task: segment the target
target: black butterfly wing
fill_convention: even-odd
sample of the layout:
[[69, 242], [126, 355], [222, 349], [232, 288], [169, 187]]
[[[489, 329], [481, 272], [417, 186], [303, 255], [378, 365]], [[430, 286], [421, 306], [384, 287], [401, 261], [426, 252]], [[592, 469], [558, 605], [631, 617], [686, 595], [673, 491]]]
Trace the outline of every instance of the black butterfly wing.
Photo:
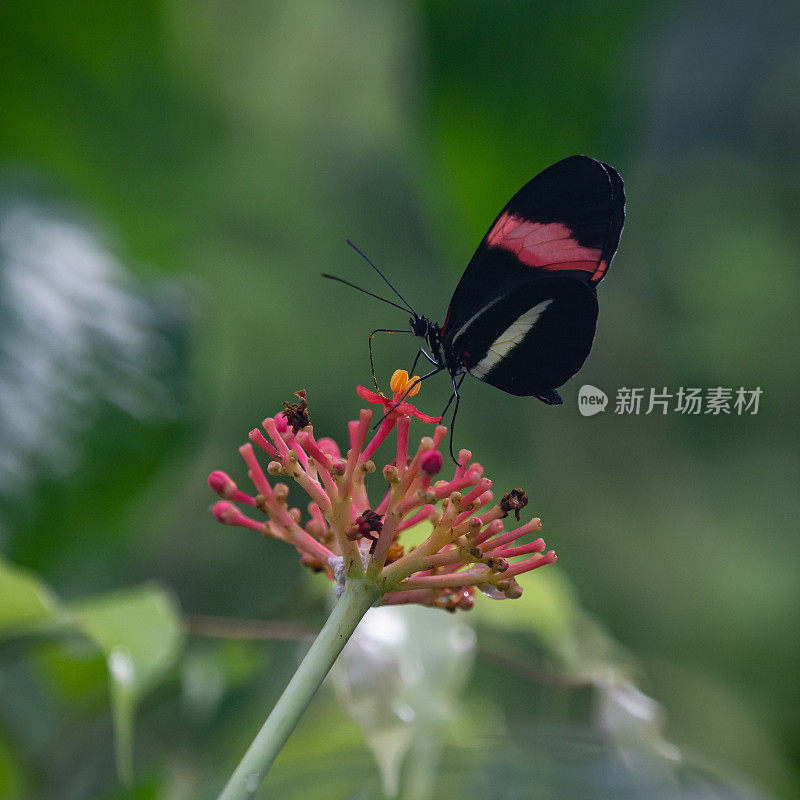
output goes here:
[[526, 184], [508, 203], [495, 220], [470, 261], [452, 297], [442, 333], [455, 338], [461, 327], [486, 305], [526, 283], [553, 274], [576, 279], [595, 287], [604, 276], [616, 251], [624, 222], [625, 202], [623, 183], [615, 168], [587, 156], [572, 156], [550, 166]]
[[508, 393], [521, 396], [535, 396], [549, 404], [561, 403], [561, 397], [554, 391], [578, 371], [590, 352], [595, 332], [598, 309], [595, 288], [573, 278], [553, 275], [525, 283], [482, 308], [473, 321], [463, 325], [454, 338], [445, 342], [472, 375]]
[[535, 396], [551, 405], [562, 401], [555, 390], [580, 369], [591, 349], [598, 313], [595, 287], [604, 276], [617, 248], [624, 220], [625, 204], [623, 182], [611, 166], [585, 156], [572, 156], [544, 170], [514, 196], [493, 223], [470, 262], [453, 295], [442, 332], [446, 347], [474, 376], [514, 395]]

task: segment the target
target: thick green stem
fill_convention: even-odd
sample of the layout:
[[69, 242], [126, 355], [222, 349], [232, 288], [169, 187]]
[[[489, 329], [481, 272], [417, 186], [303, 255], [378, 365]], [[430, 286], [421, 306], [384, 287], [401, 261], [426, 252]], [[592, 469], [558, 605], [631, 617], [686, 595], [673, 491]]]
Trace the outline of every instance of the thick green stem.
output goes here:
[[245, 800], [252, 797], [344, 646], [369, 608], [381, 594], [374, 583], [360, 579], [348, 579], [342, 595], [324, 626], [223, 790], [217, 800]]

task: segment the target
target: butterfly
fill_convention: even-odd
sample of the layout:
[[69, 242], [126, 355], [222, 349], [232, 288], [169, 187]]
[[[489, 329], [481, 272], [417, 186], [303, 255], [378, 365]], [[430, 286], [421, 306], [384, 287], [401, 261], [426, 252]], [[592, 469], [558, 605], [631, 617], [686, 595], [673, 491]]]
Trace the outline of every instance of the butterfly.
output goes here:
[[411, 313], [410, 330], [377, 329], [370, 337], [370, 361], [372, 336], [380, 332], [411, 333], [424, 339], [428, 348], [420, 347], [411, 370], [412, 375], [420, 358], [426, 359], [433, 368], [417, 380], [424, 380], [444, 370], [449, 374], [457, 411], [460, 385], [467, 373], [511, 395], [532, 396], [551, 406], [564, 402], [557, 390], [582, 367], [592, 347], [598, 314], [597, 286], [606, 274], [617, 250], [625, 218], [624, 183], [614, 167], [588, 156], [578, 155], [563, 159], [538, 174], [512, 197], [491, 225], [466, 268], [452, 296], [443, 325], [417, 314], [377, 267], [352, 242], [348, 242], [376, 270], [406, 308], [334, 276], [324, 275]]

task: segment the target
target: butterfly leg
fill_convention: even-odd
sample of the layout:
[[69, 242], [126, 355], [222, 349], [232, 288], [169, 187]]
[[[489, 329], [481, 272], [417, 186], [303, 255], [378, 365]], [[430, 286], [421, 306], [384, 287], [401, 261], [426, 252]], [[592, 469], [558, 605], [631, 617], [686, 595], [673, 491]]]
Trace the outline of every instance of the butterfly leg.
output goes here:
[[458, 396], [456, 389], [457, 387], [459, 389], [466, 375], [466, 371], [457, 372], [453, 378], [453, 382], [460, 374], [461, 377], [456, 388], [454, 382], [454, 390], [449, 399], [441, 415], [443, 418], [450, 406], [453, 400], [457, 398]]
[[370, 334], [368, 347], [369, 351], [369, 356], [373, 381], [376, 389], [380, 394], [380, 388], [379, 388], [375, 373], [372, 345], [373, 338], [378, 332], [395, 333], [415, 333], [411, 330], [380, 329], [376, 329]]
[[[442, 414], [443, 417], [454, 398], [456, 400], [450, 428], [449, 445], [449, 450], [451, 458], [458, 467], [459, 463], [455, 457], [453, 451], [453, 437], [455, 426], [455, 422], [459, 408], [460, 398], [459, 390], [466, 376], [466, 371], [451, 376], [453, 392]], [[460, 374], [459, 382], [456, 382], [456, 377]]]
[[434, 366], [438, 366], [437, 361], [422, 347], [420, 347], [414, 361], [409, 374], [413, 375], [416, 369], [417, 364], [419, 360], [420, 356], [423, 356], [428, 362]]

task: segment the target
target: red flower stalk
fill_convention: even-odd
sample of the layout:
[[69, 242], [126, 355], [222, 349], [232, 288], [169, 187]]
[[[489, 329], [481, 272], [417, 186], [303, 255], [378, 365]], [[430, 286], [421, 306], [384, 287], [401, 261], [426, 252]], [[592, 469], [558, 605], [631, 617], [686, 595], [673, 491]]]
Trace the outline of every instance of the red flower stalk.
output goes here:
[[[455, 610], [472, 608], [476, 588], [493, 598], [515, 598], [523, 594], [515, 576], [557, 560], [541, 538], [523, 544], [522, 539], [542, 529], [538, 517], [506, 532], [503, 521], [512, 512], [518, 517], [528, 500], [522, 489], [514, 489], [495, 504], [490, 482], [468, 450], [462, 450], [452, 478], [433, 482], [445, 463], [439, 450], [447, 429], [437, 424], [441, 418], [425, 415], [407, 401], [419, 391], [418, 379], [399, 369], [391, 379], [392, 399], [358, 386], [358, 395], [380, 406], [384, 417], [373, 437], [368, 439], [373, 412], [362, 408], [358, 419], [348, 423], [349, 449], [343, 459], [333, 439], [316, 439], [302, 394], [302, 413], [287, 406], [292, 416], [288, 421], [285, 411], [263, 421], [263, 433], [257, 429], [250, 432], [251, 442], [240, 447], [256, 494], [243, 493], [225, 473], [216, 470], [208, 477], [209, 486], [224, 499], [213, 506], [212, 513], [218, 521], [259, 531], [266, 537], [281, 539], [297, 548], [302, 564], [335, 580], [339, 594], [347, 578], [367, 579], [380, 589], [383, 604], [417, 603]], [[372, 456], [395, 428], [396, 441], [391, 460], [380, 471], [387, 485], [379, 501], [371, 505], [365, 479], [377, 470]], [[291, 478], [311, 499], [305, 524], [300, 509], [287, 506], [288, 485], [270, 482], [267, 476]], [[422, 437], [414, 453], [409, 452], [409, 428], [412, 417], [435, 427], [431, 435]], [[425, 524], [427, 539], [406, 551], [403, 541], [406, 530]], [[233, 503], [240, 503], [264, 514], [259, 520], [247, 515]], [[253, 444], [270, 457], [265, 473], [256, 455]]]

